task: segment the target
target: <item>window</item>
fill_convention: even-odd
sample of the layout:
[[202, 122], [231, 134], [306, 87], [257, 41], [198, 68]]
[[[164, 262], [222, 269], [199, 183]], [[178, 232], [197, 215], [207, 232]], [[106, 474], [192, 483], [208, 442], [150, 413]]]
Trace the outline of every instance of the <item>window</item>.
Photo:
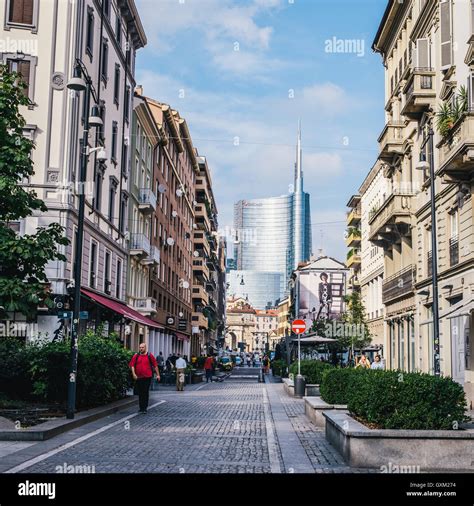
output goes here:
[[120, 81], [120, 67], [117, 63], [115, 66], [114, 87], [114, 102], [118, 107], [119, 103]]
[[404, 368], [405, 347], [404, 330], [405, 332], [404, 324], [405, 326], [405, 320], [403, 319], [399, 322], [398, 327], [398, 335], [399, 345], [398, 368], [401, 370], [405, 369]]
[[412, 315], [408, 323], [409, 335], [410, 348], [409, 353], [409, 371], [414, 372], [417, 368], [416, 369], [415, 352], [415, 329], [414, 318]]
[[116, 276], [116, 280], [115, 295], [117, 299], [121, 299], [121, 286], [122, 266], [122, 261], [119, 259], [117, 259]]
[[121, 169], [122, 174], [126, 177], [128, 176], [128, 146], [124, 143], [122, 146], [122, 171]]
[[121, 22], [120, 17], [117, 13], [116, 22], [115, 32], [116, 36], [116, 41], [117, 41], [119, 45], [121, 45], [122, 33], [121, 26]]
[[452, 63], [452, 30], [451, 7], [451, 0], [441, 0], [440, 5], [440, 23], [441, 45], [441, 69], [446, 69], [450, 67]]
[[125, 120], [128, 124], [129, 120], [129, 116], [130, 100], [130, 86], [126, 86], [125, 98], [124, 107], [124, 114]]
[[101, 59], [102, 57], [101, 64], [101, 78], [105, 81], [107, 81], [108, 77], [108, 41], [105, 37], [104, 39], [103, 37], [101, 50], [102, 52]]
[[94, 32], [94, 17], [92, 8], [88, 7], [87, 10], [87, 17], [86, 40], [86, 51], [89, 55], [92, 61], [93, 55]]
[[95, 288], [96, 284], [96, 273], [97, 253], [98, 245], [93, 240], [91, 243], [90, 253], [89, 268], [90, 277], [89, 275], [89, 285], [91, 288]]
[[23, 94], [31, 99], [32, 99], [32, 88], [30, 85], [31, 60], [7, 58], [7, 64], [9, 72], [17, 72], [21, 76], [21, 80], [27, 85], [23, 90]]
[[126, 193], [122, 191], [120, 206], [119, 227], [120, 232], [123, 234], [125, 231], [126, 218], [127, 202], [127, 197]]
[[93, 208], [98, 212], [100, 212], [101, 207], [102, 191], [102, 186], [103, 174], [101, 168], [98, 168], [96, 172], [94, 193]]
[[109, 202], [108, 217], [110, 222], [113, 223], [114, 219], [115, 207], [115, 200], [118, 183], [115, 177], [110, 177], [109, 179], [110, 183], [109, 190]]
[[105, 103], [102, 99], [100, 102], [101, 102], [99, 106], [99, 115], [102, 120], [103, 124], [98, 127], [97, 130], [99, 137], [99, 138], [102, 142], [105, 141], [105, 126], [106, 108]]
[[22, 25], [33, 26], [34, 22], [34, 14], [35, 0], [8, 0], [8, 13], [7, 18], [9, 24]]
[[415, 66], [418, 68], [430, 68], [430, 41], [426, 38], [416, 40], [416, 60]]
[[111, 290], [110, 288], [111, 284], [110, 277], [110, 272], [111, 262], [110, 264], [111, 257], [111, 253], [107, 250], [105, 256], [104, 277], [104, 291], [105, 293], [110, 295], [111, 294]]
[[118, 123], [115, 121], [113, 121], [112, 126], [112, 132], [111, 153], [111, 160], [115, 163], [117, 163], [117, 151]]
[[110, 18], [110, 0], [103, 0], [102, 9], [103, 7], [103, 14], [108, 18]]

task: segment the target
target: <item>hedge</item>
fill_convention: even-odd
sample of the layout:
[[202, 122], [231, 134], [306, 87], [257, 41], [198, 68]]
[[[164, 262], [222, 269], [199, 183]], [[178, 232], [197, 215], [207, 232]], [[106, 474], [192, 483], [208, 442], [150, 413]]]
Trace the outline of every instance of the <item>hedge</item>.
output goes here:
[[[70, 342], [38, 341], [26, 344], [10, 339], [0, 339], [0, 391], [5, 393], [9, 398], [36, 401], [65, 403], [67, 399], [68, 378], [70, 365]], [[89, 332], [85, 335], [80, 337], [78, 345], [78, 368], [76, 400], [77, 407], [92, 407], [108, 403], [123, 398], [131, 384], [131, 377], [128, 365], [132, 355], [132, 351], [126, 350], [114, 337], [105, 337]]]
[[364, 369], [342, 368], [334, 368], [324, 371], [321, 384], [320, 385], [320, 394], [322, 399], [329, 404], [347, 404], [348, 402], [349, 385], [351, 381], [360, 372]]
[[360, 369], [336, 369], [325, 374], [321, 386], [321, 396], [325, 402], [347, 404], [349, 412], [362, 421], [384, 429], [438, 430], [443, 429], [455, 429], [462, 423], [468, 420], [465, 414], [467, 404], [463, 387], [449, 377], [437, 377], [422, 373], [411, 373], [400, 371], [366, 370]]
[[[323, 373], [334, 368], [331, 364], [323, 362], [319, 360], [302, 360], [300, 369], [302, 374], [306, 379], [306, 384], [321, 384], [322, 380]], [[290, 373], [292, 373], [296, 376], [298, 369], [298, 361], [292, 363], [290, 367]]]
[[287, 364], [286, 360], [280, 359], [276, 360], [272, 360], [271, 365], [273, 375], [284, 377], [286, 376], [286, 370]]

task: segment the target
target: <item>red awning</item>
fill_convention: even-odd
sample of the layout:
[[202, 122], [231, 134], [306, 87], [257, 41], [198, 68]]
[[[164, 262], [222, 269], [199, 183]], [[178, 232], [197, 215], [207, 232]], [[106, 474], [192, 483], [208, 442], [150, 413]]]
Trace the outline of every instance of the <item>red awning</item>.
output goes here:
[[183, 341], [188, 341], [190, 340], [189, 336], [188, 336], [184, 334], [179, 332], [175, 332], [175, 336], [176, 335], [178, 340]]
[[85, 289], [81, 288], [81, 292], [103, 306], [104, 306], [119, 314], [123, 315], [126, 318], [150, 327], [161, 329], [165, 329], [163, 326], [141, 314], [137, 311], [129, 307], [122, 303], [118, 302]]

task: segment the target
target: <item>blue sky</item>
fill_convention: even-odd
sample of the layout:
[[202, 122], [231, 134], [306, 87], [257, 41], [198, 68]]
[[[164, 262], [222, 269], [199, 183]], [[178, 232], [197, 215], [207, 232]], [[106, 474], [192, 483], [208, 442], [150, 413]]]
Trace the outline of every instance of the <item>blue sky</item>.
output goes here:
[[302, 121], [303, 166], [306, 190], [311, 194], [314, 253], [322, 246], [325, 253], [343, 261], [347, 252], [344, 240], [346, 202], [356, 192], [375, 160], [377, 153], [377, 138], [383, 127], [384, 88], [382, 60], [370, 49], [387, 0], [135, 0], [148, 38], [148, 45], [137, 54], [137, 83], [143, 85], [145, 94], [171, 105], [187, 120], [194, 144], [209, 161], [218, 208], [220, 229], [233, 226], [233, 204], [240, 199], [283, 195], [292, 183], [298, 118]]

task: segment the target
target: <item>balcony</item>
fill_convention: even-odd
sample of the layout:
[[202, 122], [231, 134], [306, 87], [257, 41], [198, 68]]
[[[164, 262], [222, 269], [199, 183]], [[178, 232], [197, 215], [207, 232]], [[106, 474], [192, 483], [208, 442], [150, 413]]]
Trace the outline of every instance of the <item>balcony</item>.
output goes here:
[[458, 236], [456, 236], [449, 239], [449, 248], [450, 266], [458, 265], [459, 261], [459, 241]]
[[402, 115], [415, 119], [435, 105], [436, 93], [434, 87], [435, 78], [434, 80], [435, 73], [432, 68], [414, 68], [403, 90], [405, 94], [405, 102], [401, 112]]
[[133, 301], [133, 305], [136, 310], [142, 314], [149, 315], [157, 312], [157, 300], [151, 297], [146, 298], [135, 298]]
[[348, 287], [353, 290], [358, 290], [360, 287], [360, 282], [359, 277], [354, 275], [350, 277], [348, 283]]
[[195, 220], [200, 230], [206, 231], [210, 231], [211, 229], [211, 224], [208, 215], [206, 207], [204, 204], [200, 204], [196, 206], [195, 207]]
[[192, 299], [200, 302], [201, 304], [206, 305], [209, 303], [209, 297], [207, 292], [204, 286], [202, 285], [194, 285], [192, 289]]
[[160, 251], [158, 247], [156, 246], [151, 246], [150, 249], [150, 254], [140, 261], [144, 265], [159, 265], [160, 263]]
[[382, 246], [384, 242], [392, 243], [400, 241], [400, 235], [411, 233], [412, 214], [411, 211], [411, 198], [414, 194], [411, 192], [398, 192], [390, 194], [379, 208], [373, 209], [369, 214], [369, 240]]
[[347, 214], [347, 225], [350, 226], [354, 226], [361, 222], [361, 210], [359, 206], [348, 213]]
[[192, 324], [193, 326], [197, 326], [201, 328], [208, 329], [208, 318], [201, 312], [194, 312], [193, 311], [191, 321], [192, 319]]
[[346, 245], [349, 247], [359, 247], [360, 245], [361, 239], [361, 235], [360, 231], [352, 231], [346, 240]]
[[194, 247], [197, 250], [202, 250], [204, 254], [203, 256], [208, 256], [211, 254], [211, 250], [209, 242], [206, 233], [202, 231], [197, 232], [196, 230], [193, 235]]
[[131, 234], [129, 244], [130, 255], [133, 256], [135, 255], [140, 256], [149, 256], [151, 252], [151, 248], [149, 239], [143, 234]]
[[405, 126], [405, 122], [399, 121], [390, 121], [385, 126], [378, 140], [380, 152], [378, 158], [384, 161], [391, 161], [395, 155], [402, 153], [403, 139], [403, 130]]
[[209, 270], [204, 259], [200, 258], [202, 259], [194, 259], [193, 262], [193, 271], [194, 275], [200, 278], [205, 280], [209, 279]]
[[360, 265], [361, 261], [361, 257], [358, 251], [353, 249], [348, 252], [346, 264], [348, 268], [356, 268]]
[[216, 271], [219, 263], [217, 257], [213, 254], [209, 255], [211, 256], [206, 257], [206, 263], [210, 271]]
[[383, 281], [382, 288], [382, 301], [384, 304], [409, 294], [413, 292], [414, 278], [414, 269], [413, 265], [409, 265]]
[[206, 288], [208, 292], [214, 291], [217, 290], [217, 284], [215, 280], [211, 275], [208, 280], [206, 282]]
[[474, 171], [474, 109], [471, 109], [462, 116], [454, 125], [449, 133], [437, 146], [439, 149], [439, 163], [440, 165], [439, 174], [443, 176], [444, 182], [448, 183], [455, 182], [465, 182], [470, 180]]
[[139, 210], [145, 213], [150, 213], [155, 211], [157, 206], [157, 200], [155, 195], [151, 189], [139, 189]]
[[209, 201], [211, 200], [209, 195], [207, 181], [205, 177], [201, 177], [197, 179], [196, 180], [196, 195], [200, 195], [202, 196]]

